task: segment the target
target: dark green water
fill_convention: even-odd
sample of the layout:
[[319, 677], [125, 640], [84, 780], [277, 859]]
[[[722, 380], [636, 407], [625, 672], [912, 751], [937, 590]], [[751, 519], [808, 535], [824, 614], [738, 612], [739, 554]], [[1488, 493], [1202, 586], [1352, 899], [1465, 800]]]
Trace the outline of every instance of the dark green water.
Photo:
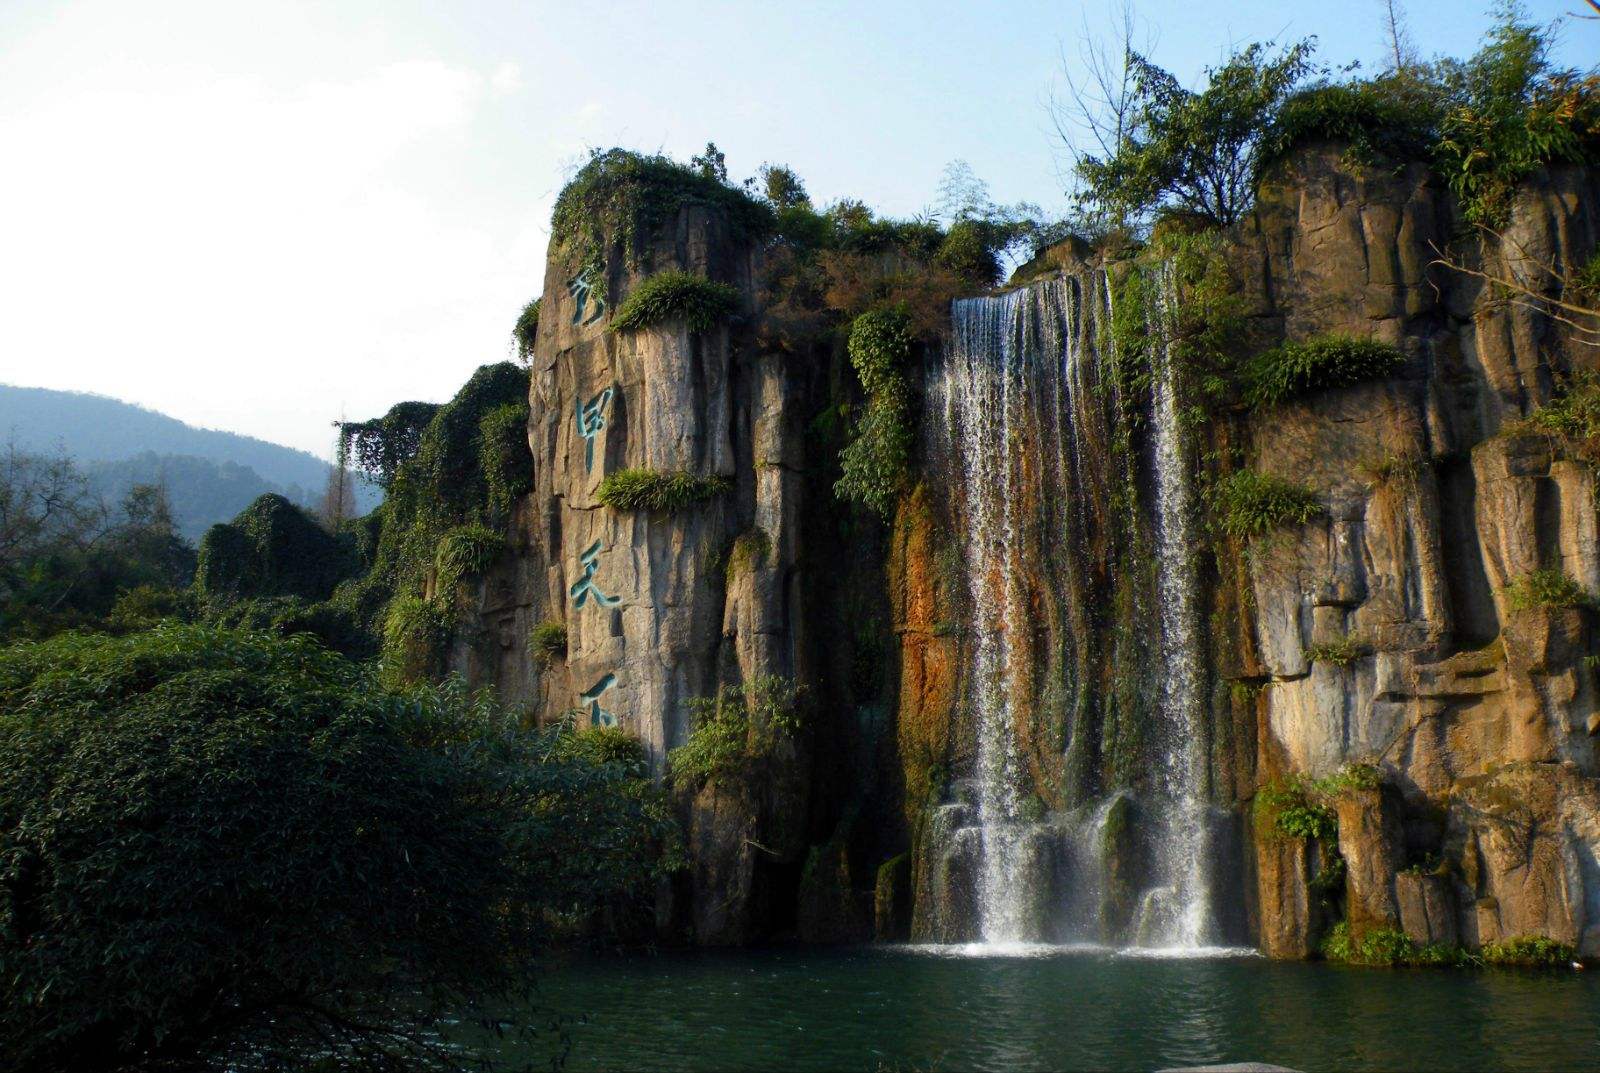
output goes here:
[[[1269, 962], [1260, 958], [1152, 959], [1088, 953], [1025, 957], [943, 956], [902, 947], [643, 956], [576, 962], [550, 970], [542, 986], [544, 1004], [587, 1021], [573, 1024], [567, 1069], [758, 1070], [1152, 1070], [1171, 1065], [1257, 1060], [1305, 1070], [1511, 1070], [1600, 1069], [1600, 972], [1392, 971]], [[542, 1060], [544, 1044], [507, 1045], [507, 1056]]]

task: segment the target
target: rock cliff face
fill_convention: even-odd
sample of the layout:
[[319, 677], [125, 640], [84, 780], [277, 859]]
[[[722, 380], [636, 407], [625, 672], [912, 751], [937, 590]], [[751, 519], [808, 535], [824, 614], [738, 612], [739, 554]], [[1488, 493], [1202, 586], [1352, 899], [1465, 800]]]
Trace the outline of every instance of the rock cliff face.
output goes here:
[[[1333, 147], [1304, 150], [1271, 185], [1227, 253], [1256, 337], [1269, 341], [1336, 332], [1393, 343], [1407, 358], [1397, 376], [1219, 419], [1198, 433], [1194, 458], [1222, 458], [1314, 489], [1322, 515], [1249, 545], [1216, 538], [1197, 554], [1207, 794], [1226, 931], [1278, 956], [1306, 957], [1338, 911], [1354, 933], [1398, 928], [1419, 942], [1480, 943], [1539, 933], [1600, 957], [1600, 709], [1589, 611], [1512, 605], [1506, 587], [1539, 568], [1553, 567], [1600, 593], [1595, 467], [1564, 440], [1519, 432], [1513, 422], [1552, 400], [1563, 377], [1600, 359], [1548, 317], [1433, 263], [1460, 228], [1449, 200], [1420, 166], [1394, 174], [1352, 174]], [[815, 420], [847, 390], [836, 352], [790, 353], [764, 342], [761, 248], [736, 238], [714, 209], [686, 206], [649, 237], [641, 257], [610, 250], [603, 294], [560, 247], [552, 248], [533, 362], [529, 430], [535, 488], [517, 508], [509, 553], [484, 577], [472, 625], [456, 643], [453, 665], [548, 720], [568, 711], [638, 733], [659, 769], [689, 734], [690, 700], [776, 675], [807, 685], [807, 732], [781, 740], [759, 772], [684, 791], [691, 874], [661, 897], [662, 926], [704, 943], [738, 943], [787, 932], [815, 941], [973, 936], [973, 641], [955, 626], [970, 615], [965, 516], [950, 473], [929, 464], [889, 531], [842, 511], [831, 495], [832, 448]], [[1144, 556], [1154, 541], [1149, 432], [1119, 442], [1115, 404], [1069, 430], [1076, 458], [1024, 459], [1018, 481], [1038, 494], [1019, 506], [1017, 606], [1028, 610], [1016, 647], [1015, 739], [1038, 829], [1090, 831], [1097, 866], [1093, 904], [1072, 903], [1083, 862], [1046, 837], [1023, 857], [1043, 916], [1065, 910], [1126, 939], [1158, 834], [1138, 796], [1161, 663], [1150, 629], [1160, 590]], [[1582, 263], [1600, 242], [1600, 182], [1578, 170], [1541, 175], [1519, 194], [1505, 242], [1469, 244], [1490, 270], [1548, 286], [1536, 265]], [[1372, 765], [1379, 780], [1328, 791], [1345, 872], [1342, 893], [1314, 885], [1334, 848], [1251, 823], [1253, 797], [1293, 776], [1325, 780], [1353, 764]], [[612, 309], [647, 276], [672, 267], [736, 286], [739, 315], [705, 332], [671, 321], [633, 332], [610, 331]], [[728, 491], [673, 513], [623, 512], [599, 503], [605, 477], [632, 467], [728, 478]], [[539, 622], [566, 625], [566, 657], [541, 663], [528, 641]], [[1057, 277], [1080, 289], [1107, 278], [1073, 266]], [[1336, 642], [1356, 645], [1349, 659], [1314, 658]], [[1084, 389], [1110, 374], [1084, 369]]]
[[[1377, 765], [1386, 786], [1338, 801], [1339, 844], [1349, 868], [1346, 893], [1351, 930], [1400, 926], [1417, 941], [1484, 943], [1525, 934], [1542, 934], [1600, 956], [1600, 875], [1595, 868], [1596, 697], [1590, 616], [1577, 608], [1512, 608], [1507, 586], [1540, 568], [1557, 567], [1591, 592], [1600, 591], [1596, 567], [1594, 469], [1557, 438], [1518, 433], [1511, 423], [1551, 400], [1558, 378], [1594, 366], [1597, 355], [1549, 318], [1433, 263], [1459, 224], [1422, 170], [1368, 179], [1353, 177], [1327, 152], [1305, 154], [1279, 185], [1265, 189], [1249, 256], [1263, 284], [1255, 313], [1280, 322], [1291, 339], [1331, 330], [1391, 341], [1409, 358], [1402, 374], [1389, 381], [1326, 393], [1253, 417], [1244, 440], [1250, 465], [1315, 488], [1327, 504], [1327, 517], [1259, 548], [1240, 566], [1253, 607], [1249, 656], [1262, 678], [1256, 765], [1265, 776], [1296, 772], [1322, 778], [1353, 762]], [[1571, 170], [1539, 178], [1518, 197], [1503, 243], [1483, 243], [1477, 252], [1492, 273], [1550, 286], [1537, 265], [1582, 264], [1600, 240], [1600, 193], [1592, 176]], [[1259, 870], [1263, 943], [1270, 952], [1301, 954], [1307, 945], [1304, 893], [1266, 868]], [[1312, 646], [1357, 638], [1364, 653], [1346, 665], [1311, 660]], [[1281, 854], [1265, 832], [1256, 832], [1262, 856]]]

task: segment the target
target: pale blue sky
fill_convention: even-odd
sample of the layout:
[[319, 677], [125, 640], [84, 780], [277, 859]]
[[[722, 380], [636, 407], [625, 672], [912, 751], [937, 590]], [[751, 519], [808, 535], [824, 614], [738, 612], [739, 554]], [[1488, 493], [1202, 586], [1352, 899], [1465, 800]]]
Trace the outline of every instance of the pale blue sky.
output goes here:
[[[795, 167], [819, 202], [850, 195], [898, 216], [929, 206], [945, 164], [965, 158], [999, 199], [1062, 207], [1044, 102], [1084, 24], [1105, 25], [1107, 3], [684, 3], [408, 2], [401, 0], [248, 3], [6, 0], [0, 7], [0, 236], [0, 382], [99, 391], [187, 419], [327, 453], [333, 418], [370, 416], [405, 398], [446, 399], [477, 364], [506, 357], [508, 329], [522, 303], [540, 290], [550, 209], [560, 185], [590, 146], [620, 145], [687, 156], [714, 138], [740, 178], [768, 160]], [[1137, 11], [1156, 36], [1155, 59], [1191, 81], [1235, 44], [1316, 34], [1326, 61], [1379, 58], [1379, 0], [1326, 4], [1146, 0]], [[1470, 54], [1487, 24], [1486, 2], [1406, 4], [1412, 34], [1424, 53]], [[1563, 62], [1587, 67], [1600, 59], [1600, 23], [1569, 23], [1560, 52]], [[1527, 6], [1542, 21], [1583, 6], [1581, 0], [1541, 0]]]

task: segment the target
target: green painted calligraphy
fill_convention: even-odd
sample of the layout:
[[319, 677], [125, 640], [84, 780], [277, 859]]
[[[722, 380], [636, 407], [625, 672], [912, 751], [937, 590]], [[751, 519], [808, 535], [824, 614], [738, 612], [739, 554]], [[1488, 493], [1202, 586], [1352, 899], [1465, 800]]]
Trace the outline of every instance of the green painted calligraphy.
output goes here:
[[585, 441], [585, 458], [586, 472], [592, 470], [594, 441], [598, 433], [606, 427], [606, 421], [603, 411], [615, 392], [609, 386], [585, 403], [580, 399], [576, 400], [578, 433]]
[[598, 556], [603, 549], [602, 541], [597, 540], [579, 556], [583, 571], [579, 580], [570, 587], [569, 592], [575, 607], [582, 608], [592, 594], [597, 605], [604, 607], [613, 607], [621, 603], [621, 598], [604, 594], [594, 579], [599, 569]]
[[616, 715], [600, 706], [600, 696], [615, 685], [616, 677], [614, 673], [607, 673], [588, 690], [580, 694], [580, 700], [588, 706], [590, 726], [618, 726], [618, 721]]
[[[568, 292], [577, 300], [571, 323], [583, 326], [592, 324], [603, 316], [606, 305], [605, 299], [594, 293], [591, 278], [591, 269], [586, 268], [567, 282]], [[584, 313], [593, 299], [593, 312], [586, 317]]]

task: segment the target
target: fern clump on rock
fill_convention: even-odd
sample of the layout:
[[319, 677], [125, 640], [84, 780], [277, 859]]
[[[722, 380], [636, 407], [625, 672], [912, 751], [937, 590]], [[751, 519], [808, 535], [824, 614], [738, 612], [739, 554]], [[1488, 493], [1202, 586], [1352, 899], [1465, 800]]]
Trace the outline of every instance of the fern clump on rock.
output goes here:
[[1245, 399], [1253, 406], [1272, 405], [1320, 391], [1363, 383], [1392, 374], [1404, 361], [1404, 355], [1394, 346], [1374, 340], [1341, 335], [1328, 335], [1297, 343], [1285, 343], [1262, 353], [1252, 360], [1246, 371]]
[[616, 332], [630, 332], [678, 320], [685, 321], [691, 331], [702, 332], [710, 330], [738, 310], [740, 294], [735, 287], [681, 271], [666, 271], [646, 279], [623, 301], [613, 316], [610, 328]]
[[719, 475], [704, 476], [685, 472], [665, 472], [642, 468], [620, 470], [606, 477], [597, 490], [596, 497], [602, 504], [616, 510], [631, 512], [674, 513], [710, 500], [728, 491], [733, 484], [728, 477]]

